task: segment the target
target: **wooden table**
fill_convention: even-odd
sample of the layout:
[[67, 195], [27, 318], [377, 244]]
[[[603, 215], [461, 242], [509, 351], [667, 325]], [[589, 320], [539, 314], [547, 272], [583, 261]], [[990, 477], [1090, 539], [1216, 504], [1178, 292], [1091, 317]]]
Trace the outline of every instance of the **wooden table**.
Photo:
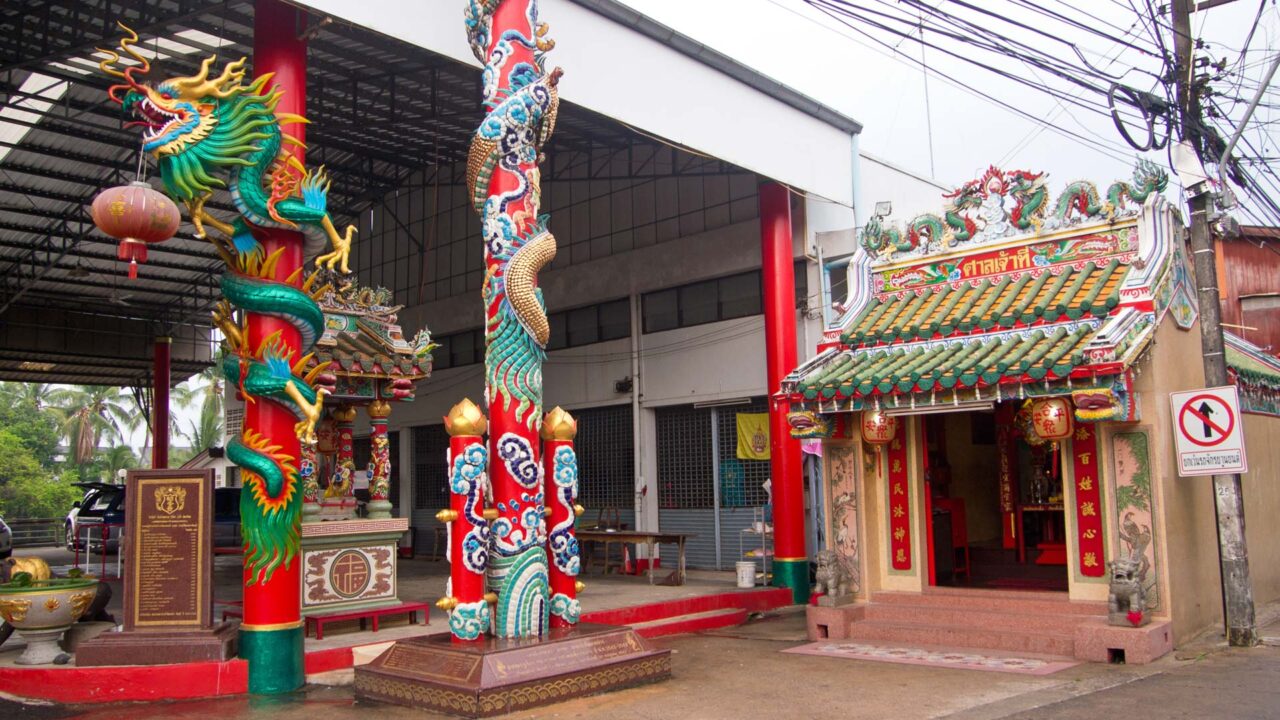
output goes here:
[[648, 573], [650, 584], [654, 584], [654, 550], [656, 544], [676, 544], [678, 548], [678, 567], [661, 584], [683, 585], [686, 578], [686, 562], [685, 545], [687, 538], [696, 537], [697, 534], [636, 531], [629, 530], [606, 531], [602, 530], [580, 530], [575, 534], [579, 541], [636, 543], [643, 543], [647, 546], [649, 562]]

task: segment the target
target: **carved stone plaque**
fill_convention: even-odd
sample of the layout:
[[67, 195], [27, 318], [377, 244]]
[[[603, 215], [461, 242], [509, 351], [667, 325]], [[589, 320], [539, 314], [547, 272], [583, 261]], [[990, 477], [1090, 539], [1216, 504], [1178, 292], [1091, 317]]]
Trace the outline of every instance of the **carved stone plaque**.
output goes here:
[[162, 470], [158, 471], [130, 471], [126, 481], [126, 499], [125, 568], [125, 631], [168, 631], [182, 629], [206, 629], [212, 627], [212, 532], [213, 470]]

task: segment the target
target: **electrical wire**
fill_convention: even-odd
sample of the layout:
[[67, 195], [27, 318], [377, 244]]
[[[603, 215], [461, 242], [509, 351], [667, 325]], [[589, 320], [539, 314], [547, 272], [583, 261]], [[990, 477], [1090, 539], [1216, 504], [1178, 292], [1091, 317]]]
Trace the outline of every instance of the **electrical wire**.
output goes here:
[[[1095, 136], [1086, 136], [1046, 121], [1042, 118], [1014, 105], [934, 67], [930, 72], [952, 85], [1041, 126], [1045, 126], [1060, 135], [1090, 147], [1107, 157], [1122, 163], [1126, 163], [1131, 160], [1121, 153], [1127, 153], [1125, 149], [1109, 144]], [[845, 27], [886, 50], [890, 56], [899, 58], [901, 62], [919, 68], [919, 60], [864, 29], [838, 13], [834, 14], [814, 4], [814, 0], [805, 0], [811, 5]]]

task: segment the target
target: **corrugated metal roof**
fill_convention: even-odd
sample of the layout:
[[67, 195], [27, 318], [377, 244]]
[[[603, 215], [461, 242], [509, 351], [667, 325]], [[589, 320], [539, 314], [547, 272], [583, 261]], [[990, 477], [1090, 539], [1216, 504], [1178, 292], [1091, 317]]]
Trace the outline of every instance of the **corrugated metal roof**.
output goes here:
[[[123, 128], [119, 109], [105, 95], [111, 80], [96, 69], [94, 47], [114, 47], [120, 33], [112, 21], [118, 18], [138, 30], [144, 52], [158, 52], [151, 76], [191, 75], [208, 53], [230, 61], [250, 54], [253, 30], [252, 2], [207, 3], [194, 0], [147, 0], [125, 3], [108, 0], [63, 0], [22, 5], [0, 11], [0, 77], [8, 110], [0, 109], [0, 333], [14, 317], [37, 318], [47, 309], [78, 311], [97, 318], [143, 320], [155, 336], [183, 329], [209, 333], [208, 312], [216, 298], [221, 264], [209, 244], [193, 238], [191, 225], [184, 223], [175, 239], [153, 246], [135, 281], [127, 278], [127, 265], [115, 259], [117, 242], [92, 227], [87, 206], [99, 190], [134, 179], [139, 135]], [[431, 165], [455, 167], [465, 160], [470, 137], [481, 116], [479, 72], [441, 56], [340, 22], [322, 26], [308, 44], [308, 164], [326, 166], [333, 179], [329, 205], [336, 224], [346, 223], [404, 183], [416, 171]], [[614, 121], [565, 104], [548, 155], [605, 147], [623, 149], [646, 142]], [[127, 367], [105, 355], [95, 362], [83, 357], [73, 366], [76, 380], [23, 372], [0, 357], [0, 379], [124, 383], [145, 381], [145, 368]], [[209, 204], [216, 214], [230, 215], [231, 202], [220, 192]], [[17, 350], [35, 358], [66, 339]], [[175, 373], [195, 372], [196, 364], [175, 365]]]

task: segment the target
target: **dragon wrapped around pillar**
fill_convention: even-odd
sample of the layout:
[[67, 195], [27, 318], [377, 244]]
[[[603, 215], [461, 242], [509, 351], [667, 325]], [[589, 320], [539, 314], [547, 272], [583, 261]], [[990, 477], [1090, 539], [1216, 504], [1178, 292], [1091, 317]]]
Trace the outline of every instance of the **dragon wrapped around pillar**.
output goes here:
[[[323, 168], [309, 170], [291, 153], [288, 144], [306, 147], [280, 130], [283, 124], [307, 122], [301, 116], [274, 112], [283, 92], [272, 85], [269, 72], [246, 83], [245, 57], [225, 65], [217, 76], [211, 72], [217, 57], [205, 58], [197, 74], [146, 84], [140, 79], [150, 71], [149, 61], [134, 48], [139, 36], [121, 23], [126, 34], [118, 48], [137, 62], [121, 70], [119, 53], [107, 49], [100, 69], [123, 82], [108, 89], [110, 98], [136, 119], [128, 125], [142, 128], [142, 150], [156, 158], [165, 192], [185, 208], [199, 238], [208, 238], [228, 267], [221, 281], [222, 299], [213, 313], [214, 322], [225, 335], [224, 373], [249, 403], [271, 402], [296, 416], [295, 433], [302, 444], [313, 444], [325, 392], [313, 383], [325, 365], [304, 372], [311, 356], [307, 353], [323, 330], [324, 316], [315, 299], [326, 288], [316, 286], [322, 271], [349, 273], [348, 258], [355, 227], [338, 232], [326, 207], [330, 180]], [[301, 491], [296, 457], [284, 449], [282, 440], [246, 427], [241, 437], [228, 442], [227, 457], [243, 469], [242, 519], [245, 544], [246, 585], [269, 580], [275, 569], [290, 562], [298, 552]], [[304, 282], [300, 266], [289, 271], [289, 261], [282, 262], [283, 247], [268, 253], [258, 239], [263, 231], [272, 229], [299, 230], [307, 239], [307, 253], [318, 253], [328, 241], [332, 250], [316, 258], [316, 270]], [[218, 188], [228, 190], [238, 214], [229, 223], [212, 216], [205, 206]], [[248, 326], [250, 314], [283, 321], [283, 328], [256, 338]]]
[[486, 397], [490, 427], [489, 442], [490, 474], [498, 516], [490, 523], [491, 552], [487, 572], [488, 588], [497, 595], [494, 632], [501, 638], [541, 636], [548, 627], [549, 597], [543, 469], [539, 461], [542, 412], [542, 367], [549, 328], [544, 302], [537, 286], [537, 274], [555, 256], [556, 244], [540, 211], [539, 152], [553, 131], [558, 105], [557, 85], [561, 71], [545, 71], [544, 53], [553, 47], [544, 24], [539, 23], [535, 0], [468, 0], [464, 13], [470, 47], [483, 66], [482, 85], [485, 116], [472, 137], [467, 168], [468, 187], [474, 208], [480, 214], [485, 263], [483, 294], [486, 324]]

